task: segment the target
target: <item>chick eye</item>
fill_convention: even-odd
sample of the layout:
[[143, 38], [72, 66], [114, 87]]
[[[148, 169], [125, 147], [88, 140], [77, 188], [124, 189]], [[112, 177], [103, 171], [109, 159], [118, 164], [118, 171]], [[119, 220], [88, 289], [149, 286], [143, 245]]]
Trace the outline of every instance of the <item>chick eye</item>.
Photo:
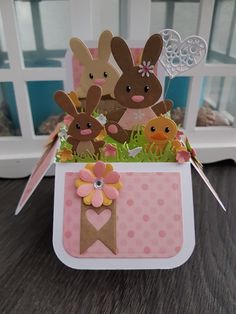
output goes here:
[[106, 72], [103, 73], [103, 74], [105, 78], [108, 77], [108, 73]]
[[156, 130], [157, 129], [153, 126], [150, 128], [151, 132], [155, 132]]
[[87, 127], [90, 128], [92, 127], [92, 124], [91, 123], [87, 123]]
[[127, 86], [126, 88], [127, 92], [130, 92], [131, 90], [131, 86]]
[[89, 73], [90, 80], [91, 79], [95, 78], [94, 77], [92, 73]]
[[150, 87], [146, 85], [144, 88], [144, 91], [147, 93], [149, 91]]
[[166, 127], [165, 130], [166, 133], [169, 133], [170, 131], [169, 127]]
[[80, 129], [80, 127], [79, 123], [76, 123], [76, 128], [79, 129]]

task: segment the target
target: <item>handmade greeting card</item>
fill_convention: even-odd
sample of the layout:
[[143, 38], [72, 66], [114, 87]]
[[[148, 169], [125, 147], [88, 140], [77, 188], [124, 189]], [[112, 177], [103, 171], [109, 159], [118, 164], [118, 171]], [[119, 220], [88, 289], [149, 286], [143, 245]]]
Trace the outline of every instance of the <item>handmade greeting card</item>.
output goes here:
[[141, 165], [137, 163], [105, 163], [100, 160], [95, 163], [69, 163], [57, 164], [56, 171], [54, 223], [53, 243], [56, 254], [68, 266], [81, 269], [128, 269], [157, 268], [172, 268], [181, 265], [190, 257], [195, 243], [190, 164], [185, 162], [182, 166], [177, 163], [151, 163], [146, 162]]
[[[158, 34], [152, 35], [146, 42], [138, 59], [134, 60], [132, 51], [121, 37], [113, 37], [108, 30], [101, 34], [98, 45], [98, 53], [95, 58], [81, 40], [74, 38], [69, 42], [76, 62], [83, 65], [74, 92], [57, 91], [54, 96], [56, 102], [65, 113], [65, 118], [58, 128], [58, 140], [55, 155], [56, 164], [54, 206], [53, 243], [56, 254], [63, 263], [76, 269], [164, 269], [177, 267], [187, 261], [194, 248], [195, 241], [191, 173], [191, 162], [220, 203], [219, 198], [202, 171], [202, 166], [183, 131], [171, 118], [169, 112], [172, 106], [172, 101], [162, 96], [162, 86], [157, 76], [156, 67], [159, 60], [171, 78], [180, 73], [198, 64], [206, 53], [206, 43], [201, 37], [193, 36], [181, 41], [180, 37], [174, 30], [165, 30]], [[110, 108], [108, 102], [104, 103], [103, 111], [98, 110], [104, 95], [108, 95], [118, 104]], [[108, 62], [111, 52], [116, 62], [116, 66]]]

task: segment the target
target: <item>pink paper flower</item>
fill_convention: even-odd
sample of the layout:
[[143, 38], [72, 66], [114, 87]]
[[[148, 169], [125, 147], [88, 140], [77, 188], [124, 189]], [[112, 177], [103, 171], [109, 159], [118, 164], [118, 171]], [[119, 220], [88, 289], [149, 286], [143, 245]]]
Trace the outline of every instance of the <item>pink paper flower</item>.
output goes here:
[[191, 155], [188, 151], [184, 150], [179, 150], [176, 155], [176, 160], [179, 161], [177, 162], [181, 164], [185, 162], [189, 161], [189, 160], [191, 156]]
[[177, 131], [176, 139], [181, 140], [181, 138], [184, 134], [184, 132], [180, 130]]
[[151, 61], [145, 62], [147, 61], [143, 61], [143, 64], [138, 66], [140, 67], [139, 68], [138, 73], [141, 73], [142, 77], [146, 76], [149, 77], [150, 75], [150, 73], [155, 73], [153, 72], [154, 66], [155, 65], [151, 65]]
[[94, 164], [87, 164], [79, 173], [79, 179], [76, 180], [75, 184], [77, 188], [77, 193], [83, 200], [86, 205], [91, 205], [96, 208], [103, 206], [101, 205], [108, 206], [119, 196], [119, 190], [121, 187], [120, 176], [117, 172], [113, 171], [113, 168], [111, 164], [106, 164], [101, 161], [99, 161]]
[[117, 153], [117, 148], [111, 144], [106, 144], [103, 149], [104, 153], [105, 156], [107, 157], [112, 156], [110, 157], [115, 157]]

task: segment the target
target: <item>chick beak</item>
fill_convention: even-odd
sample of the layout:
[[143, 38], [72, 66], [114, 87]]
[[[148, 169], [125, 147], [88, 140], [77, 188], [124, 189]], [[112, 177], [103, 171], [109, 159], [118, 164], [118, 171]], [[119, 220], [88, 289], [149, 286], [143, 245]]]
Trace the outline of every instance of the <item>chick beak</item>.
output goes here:
[[152, 139], [155, 140], [167, 140], [168, 138], [164, 133], [163, 131], [158, 131], [149, 137]]

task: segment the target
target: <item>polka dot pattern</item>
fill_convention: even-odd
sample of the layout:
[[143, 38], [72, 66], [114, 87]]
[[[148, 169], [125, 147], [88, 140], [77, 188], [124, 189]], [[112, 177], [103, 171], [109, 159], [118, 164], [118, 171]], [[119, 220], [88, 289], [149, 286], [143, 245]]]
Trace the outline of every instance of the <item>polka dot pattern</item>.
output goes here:
[[79, 252], [80, 234], [80, 200], [76, 194], [76, 190], [74, 186], [75, 179], [78, 177], [78, 173], [69, 172], [65, 176], [64, 215], [64, 232], [63, 241], [66, 251], [71, 255], [75, 257], [111, 257], [115, 258], [126, 257], [171, 257], [176, 255], [181, 249], [183, 242], [181, 193], [180, 188], [180, 173], [121, 173], [121, 179], [123, 186], [120, 192], [120, 195], [116, 202], [117, 214], [117, 240], [118, 254], [115, 255], [98, 240], [84, 253], [81, 256]]

